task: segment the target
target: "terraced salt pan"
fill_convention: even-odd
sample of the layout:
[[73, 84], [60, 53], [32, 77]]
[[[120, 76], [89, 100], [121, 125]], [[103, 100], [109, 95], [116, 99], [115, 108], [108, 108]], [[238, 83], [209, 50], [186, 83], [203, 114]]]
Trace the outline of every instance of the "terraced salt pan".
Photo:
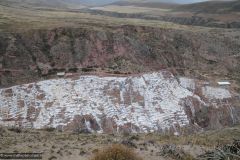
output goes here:
[[181, 77], [179, 78], [180, 84], [183, 88], [184, 88], [188, 89], [192, 91], [195, 89], [195, 83], [194, 79], [192, 79], [185, 77]]
[[208, 86], [207, 86], [202, 88], [202, 92], [204, 96], [210, 99], [218, 99], [231, 98], [231, 93], [229, 92], [230, 91], [224, 88], [219, 88]]
[[[119, 128], [129, 123], [139, 128], [138, 132], [149, 132], [173, 128], [177, 125], [181, 127], [190, 124], [181, 102], [190, 96], [195, 98], [201, 101], [201, 98], [193, 94], [191, 91], [180, 85], [174, 76], [166, 71], [152, 73], [146, 74], [141, 76], [123, 77], [109, 77], [87, 76], [80, 76], [78, 80], [66, 79], [62, 79], [48, 80], [36, 83], [23, 85], [0, 90], [0, 123], [7, 125], [6, 120], [16, 121], [22, 118], [22, 121], [31, 122], [34, 128], [42, 128], [46, 126], [56, 127], [61, 126], [66, 126], [71, 123], [76, 115], [82, 116], [87, 115], [92, 115], [100, 127], [99, 132], [103, 132], [102, 117], [111, 118]], [[90, 130], [92, 129], [89, 121], [85, 120], [86, 127]], [[204, 93], [211, 97], [209, 87]], [[11, 97], [5, 93], [10, 89], [12, 93]], [[223, 96], [228, 97], [227, 92]], [[132, 129], [133, 133], [138, 131]], [[220, 90], [213, 90], [218, 93]], [[20, 105], [22, 100], [24, 103]]]

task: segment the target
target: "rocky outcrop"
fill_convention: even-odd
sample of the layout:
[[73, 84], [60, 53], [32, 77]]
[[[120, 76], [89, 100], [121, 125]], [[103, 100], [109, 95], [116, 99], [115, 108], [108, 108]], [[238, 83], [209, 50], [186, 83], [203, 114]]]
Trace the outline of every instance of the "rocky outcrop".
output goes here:
[[81, 76], [76, 79], [56, 79], [21, 85], [11, 87], [0, 90], [0, 124], [4, 125], [39, 128], [54, 127], [63, 130], [67, 130], [81, 132], [96, 132], [103, 133], [126, 132], [170, 132], [176, 134], [182, 133], [184, 128], [190, 127], [192, 132], [201, 129], [213, 129], [240, 123], [240, 116], [239, 96], [230, 90], [223, 88], [218, 88], [210, 86], [204, 86], [202, 81], [185, 78], [176, 78], [167, 70], [162, 71], [126, 77], [103, 77], [91, 75], [85, 76]]

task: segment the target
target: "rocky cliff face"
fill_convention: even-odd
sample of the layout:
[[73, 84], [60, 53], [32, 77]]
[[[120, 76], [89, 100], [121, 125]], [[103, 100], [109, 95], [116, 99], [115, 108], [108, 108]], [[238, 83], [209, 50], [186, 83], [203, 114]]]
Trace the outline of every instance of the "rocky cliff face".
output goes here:
[[117, 27], [97, 26], [94, 28], [60, 28], [49, 30], [34, 30], [23, 33], [2, 33], [0, 36], [0, 86], [7, 86], [32, 82], [48, 76], [55, 75], [57, 71], [81, 70], [88, 67], [96, 67], [116, 71], [134, 73], [157, 70], [171, 67], [175, 69], [180, 73], [185, 75], [191, 72], [192, 76], [198, 73], [215, 74], [231, 77], [239, 80], [240, 56], [240, 43], [239, 39], [240, 33], [236, 30], [219, 30], [199, 29], [198, 31], [192, 30], [178, 29], [158, 28], [139, 26], [123, 26]]
[[203, 129], [211, 129], [240, 123], [240, 116], [239, 96], [230, 90], [225, 88], [219, 88], [207, 85], [206, 87], [203, 81], [195, 80], [184, 77], [178, 78], [174, 77], [168, 70], [126, 77], [98, 76], [91, 75], [85, 76], [81, 76], [76, 79], [57, 79], [42, 81], [35, 83], [20, 85], [0, 90], [0, 124], [5, 125], [40, 128], [53, 127], [63, 130], [68, 130], [80, 132], [93, 132], [106, 133], [121, 132], [125, 131], [130, 132], [169, 132], [179, 134], [183, 132], [183, 128], [191, 127], [191, 131]]

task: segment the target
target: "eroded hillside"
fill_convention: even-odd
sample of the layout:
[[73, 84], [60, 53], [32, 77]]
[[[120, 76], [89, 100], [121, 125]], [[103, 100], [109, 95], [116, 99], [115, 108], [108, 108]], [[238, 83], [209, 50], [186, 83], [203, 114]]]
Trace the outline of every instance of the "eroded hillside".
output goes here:
[[94, 71], [124, 73], [139, 73], [168, 68], [172, 68], [175, 74], [188, 75], [195, 76], [204, 79], [211, 77], [220, 78], [229, 78], [233, 80], [239, 81], [239, 61], [240, 43], [239, 38], [240, 34], [238, 30], [223, 30], [202, 28], [198, 31], [181, 29], [158, 28], [143, 26], [123, 25], [125, 26], [115, 27], [82, 28], [60, 28], [48, 30], [32, 30], [27, 32], [17, 33], [5, 33], [0, 36], [1, 55], [0, 59], [1, 79], [1, 85], [6, 86], [39, 80], [43, 77], [54, 77], [57, 72], [64, 71], [68, 72], [81, 73], [85, 71]]

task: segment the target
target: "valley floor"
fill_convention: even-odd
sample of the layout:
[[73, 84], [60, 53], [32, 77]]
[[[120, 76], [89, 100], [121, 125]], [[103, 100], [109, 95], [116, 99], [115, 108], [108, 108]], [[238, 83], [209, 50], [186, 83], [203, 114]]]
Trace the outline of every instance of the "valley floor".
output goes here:
[[[9, 153], [13, 152], [22, 153], [27, 153], [32, 152], [43, 153], [43, 159], [57, 159], [80, 160], [88, 160], [97, 152], [110, 145], [117, 143], [123, 144], [135, 150], [135, 152], [143, 158], [143, 160], [167, 160], [178, 159], [176, 155], [182, 156], [181, 159], [197, 159], [196, 157], [208, 151], [212, 150], [217, 146], [232, 143], [234, 139], [240, 139], [240, 126], [236, 126], [231, 128], [226, 128], [221, 130], [211, 131], [185, 136], [178, 136], [180, 137], [158, 134], [82, 134], [59, 132], [50, 128], [42, 130], [36, 130], [12, 128], [0, 128], [0, 153], [6, 152]], [[166, 145], [171, 147], [176, 153], [175, 155], [168, 154], [162, 150], [164, 145], [166, 149]]]

